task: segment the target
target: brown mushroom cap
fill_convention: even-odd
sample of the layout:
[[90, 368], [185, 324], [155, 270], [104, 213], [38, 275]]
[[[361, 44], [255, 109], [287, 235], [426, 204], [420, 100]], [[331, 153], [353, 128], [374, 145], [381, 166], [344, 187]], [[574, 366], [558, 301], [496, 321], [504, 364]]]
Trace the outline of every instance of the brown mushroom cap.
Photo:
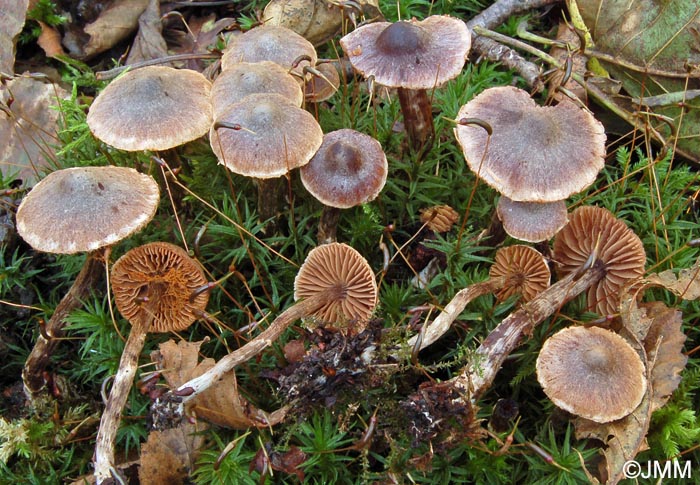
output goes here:
[[35, 249], [51, 253], [70, 254], [93, 250], [113, 244], [140, 230], [153, 218], [160, 199], [158, 185], [151, 176], [142, 174], [131, 168], [107, 166], [69, 168], [53, 172], [36, 184], [19, 206], [17, 213], [17, 230], [21, 237]]
[[341, 129], [325, 135], [320, 147], [309, 163], [300, 169], [302, 183], [310, 193], [325, 205], [338, 208], [349, 208], [374, 200], [385, 185], [388, 171], [388, 165], [386, 157], [379, 142], [368, 135], [349, 129]]
[[616, 420], [628, 415], [639, 405], [646, 391], [647, 385], [644, 364], [633, 348], [620, 336], [608, 330], [597, 327], [585, 327], [575, 326], [561, 330], [545, 341], [536, 363], [537, 377], [546, 394], [555, 405], [571, 413], [599, 423], [604, 423]]
[[551, 275], [546, 259], [536, 250], [526, 245], [512, 245], [498, 250], [495, 255], [494, 262], [489, 271], [490, 278], [506, 277], [506, 282], [500, 291], [496, 291], [497, 298], [502, 301], [515, 294], [520, 294], [525, 302], [531, 300], [549, 286]]
[[314, 103], [318, 103], [326, 100], [333, 96], [340, 85], [340, 78], [337, 70], [333, 64], [329, 63], [316, 64], [315, 68], [326, 78], [315, 75], [311, 75], [304, 85], [304, 95], [307, 100]]
[[95, 99], [88, 113], [87, 122], [93, 134], [99, 139], [116, 148], [129, 151], [150, 150], [166, 150], [204, 136], [210, 128], [212, 121], [210, 94], [211, 84], [203, 75], [195, 71], [161, 66], [150, 66], [130, 71], [110, 83]]
[[297, 80], [278, 64], [270, 61], [263, 61], [255, 63], [237, 63], [222, 72], [213, 83], [211, 95], [214, 116], [215, 120], [232, 105], [240, 101], [248, 95], [258, 93], [276, 93], [284, 96], [288, 103], [297, 107], [301, 106], [303, 99], [302, 90]]
[[323, 133], [317, 121], [309, 112], [291, 105], [280, 94], [252, 94], [230, 107], [217, 121], [241, 126], [240, 130], [221, 127], [210, 130], [210, 144], [219, 161], [232, 171], [242, 175], [264, 179], [282, 176], [291, 170], [307, 164], [322, 143]]
[[154, 242], [133, 249], [126, 253], [114, 264], [111, 274], [111, 283], [115, 298], [116, 305], [122, 315], [134, 325], [148, 318], [149, 312], [153, 312], [153, 320], [149, 328], [150, 332], [165, 332], [185, 330], [198, 318], [197, 312], [205, 310], [210, 292], [200, 292], [191, 298], [196, 289], [206, 284], [207, 280], [200, 265], [178, 246], [163, 242]]
[[646, 259], [643, 244], [637, 235], [609, 211], [603, 208], [592, 206], [581, 206], [569, 215], [569, 222], [556, 236], [554, 242], [554, 260], [558, 263], [557, 271], [561, 276], [577, 271], [588, 261], [591, 254], [595, 253], [596, 259], [605, 263], [606, 274], [602, 280], [588, 290], [588, 308], [602, 315], [615, 314], [618, 310], [620, 289], [627, 283], [643, 276]]
[[294, 285], [295, 291], [295, 300], [311, 297], [324, 290], [340, 287], [344, 290], [342, 299], [333, 301], [317, 312], [314, 316], [321, 321], [358, 333], [364, 329], [377, 304], [377, 287], [374, 274], [366, 261], [358, 252], [348, 245], [340, 243], [332, 243], [319, 246], [311, 251], [297, 274]]
[[455, 129], [455, 134], [470, 168], [488, 184], [504, 195], [515, 201], [538, 202], [552, 202], [562, 200], [590, 185], [604, 165], [605, 147], [606, 138], [603, 125], [588, 112], [569, 102], [563, 102], [553, 107], [537, 105], [527, 92], [514, 87], [494, 87], [484, 91], [460, 109], [457, 119], [476, 118], [489, 124], [492, 130], [490, 138], [484, 127], [473, 125], [458, 125]]
[[[302, 76], [304, 66], [312, 66], [316, 64], [317, 58], [316, 50], [310, 42], [300, 35], [286, 27], [269, 25], [263, 25], [254, 28], [240, 35], [233, 37], [225, 49], [221, 61], [223, 71], [240, 62], [249, 62], [272, 61], [286, 69], [290, 69]], [[293, 63], [302, 56], [308, 56], [309, 60], [305, 60], [299, 63], [297, 67], [293, 67]]]
[[465, 23], [457, 18], [435, 15], [420, 21], [414, 19], [395, 23], [381, 22], [370, 23], [361, 27], [341, 38], [340, 43], [354, 68], [365, 77], [373, 76], [377, 83], [390, 87], [417, 89], [429, 89], [443, 84], [447, 81], [456, 77], [462, 70], [471, 46], [471, 34]]
[[497, 214], [503, 225], [504, 230], [512, 237], [526, 242], [538, 242], [548, 240], [554, 236], [567, 222], [567, 209], [565, 201], [559, 201], [543, 203], [533, 202], [517, 202], [510, 199], [505, 196], [501, 196], [497, 206]]

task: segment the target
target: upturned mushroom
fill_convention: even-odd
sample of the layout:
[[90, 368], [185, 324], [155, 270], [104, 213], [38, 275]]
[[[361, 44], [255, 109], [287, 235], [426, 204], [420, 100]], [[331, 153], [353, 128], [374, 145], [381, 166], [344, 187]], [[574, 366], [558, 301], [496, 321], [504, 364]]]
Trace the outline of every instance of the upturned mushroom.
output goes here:
[[299, 271], [295, 284], [295, 297], [298, 301], [275, 319], [268, 328], [244, 345], [225, 356], [206, 372], [158, 398], [152, 406], [151, 413], [159, 415], [169, 412], [175, 417], [182, 416], [184, 404], [219, 380], [223, 375], [261, 352], [274, 343], [291, 324], [300, 319], [315, 316], [318, 321], [330, 322], [349, 334], [361, 331], [377, 305], [377, 288], [374, 274], [366, 260], [350, 246], [339, 242], [318, 246], [310, 252]]
[[575, 415], [600, 423], [611, 422], [629, 415], [641, 402], [646, 392], [647, 384], [644, 364], [634, 348], [621, 336], [611, 331], [597, 327], [586, 327], [574, 326], [561, 330], [547, 339], [543, 345], [536, 362], [537, 377], [545, 393], [555, 405]]
[[96, 97], [88, 112], [87, 121], [89, 128], [98, 139], [116, 148], [127, 151], [156, 150], [167, 150], [204, 136], [210, 129], [212, 121], [212, 112], [210, 96], [211, 84], [203, 75], [195, 71], [161, 66], [149, 66], [129, 71], [112, 82]]
[[322, 144], [310, 161], [300, 169], [301, 180], [305, 188], [317, 199], [324, 204], [319, 225], [317, 238], [320, 245], [336, 241], [336, 231], [341, 209], [351, 208], [374, 200], [385, 186], [388, 170], [387, 159], [379, 142], [370, 136], [351, 129], [342, 129], [325, 134]]
[[323, 133], [318, 123], [312, 115], [303, 109], [290, 105], [286, 97], [278, 94], [252, 94], [235, 104], [218, 117], [210, 131], [210, 144], [220, 163], [233, 172], [249, 177], [255, 178], [258, 184], [258, 211], [261, 219], [266, 220], [276, 215], [281, 199], [274, 180], [285, 175], [292, 170], [307, 164], [322, 143]]
[[431, 145], [434, 137], [432, 107], [427, 90], [435, 88], [456, 77], [462, 70], [471, 46], [471, 33], [464, 21], [448, 16], [431, 16], [421, 21], [412, 20], [393, 23], [377, 22], [367, 24], [341, 38], [340, 44], [355, 70], [367, 78], [372, 77], [377, 84], [397, 89], [405, 126], [411, 147], [417, 151], [427, 151]]
[[100, 423], [96, 440], [95, 461], [95, 477], [99, 485], [113, 477], [114, 464], [114, 444], [122, 410], [128, 397], [138, 365], [138, 360], [148, 332], [166, 333], [184, 330], [190, 326], [204, 310], [208, 301], [209, 292], [195, 291], [207, 283], [202, 268], [180, 247], [164, 242], [154, 242], [130, 250], [115, 263], [112, 269], [111, 281], [116, 306], [125, 318], [133, 325], [125, 346]]
[[30, 397], [39, 392], [45, 385], [43, 373], [62, 334], [66, 316], [77, 307], [99, 280], [106, 248], [140, 230], [153, 218], [160, 199], [159, 189], [155, 179], [130, 168], [108, 166], [71, 168], [52, 172], [37, 184], [22, 201], [17, 212], [17, 229], [20, 236], [36, 250], [59, 254], [89, 253], [87, 258], [72, 287], [58, 305], [27, 359], [22, 373], [25, 390]]
[[447, 332], [454, 321], [469, 303], [478, 297], [494, 292], [499, 300], [503, 300], [515, 294], [520, 294], [525, 302], [530, 301], [549, 286], [551, 276], [547, 261], [538, 251], [528, 246], [520, 245], [514, 245], [499, 249], [496, 253], [493, 264], [489, 272], [489, 279], [483, 282], [473, 284], [464, 289], [460, 290], [444, 308], [437, 318], [423, 328], [419, 334], [409, 339], [408, 345], [417, 351], [422, 350], [436, 341]]
[[566, 204], [563, 200], [545, 203], [529, 202], [516, 202], [505, 196], [500, 196], [496, 211], [506, 233], [515, 239], [535, 243], [551, 239], [556, 233], [562, 229], [567, 222], [567, 209]]

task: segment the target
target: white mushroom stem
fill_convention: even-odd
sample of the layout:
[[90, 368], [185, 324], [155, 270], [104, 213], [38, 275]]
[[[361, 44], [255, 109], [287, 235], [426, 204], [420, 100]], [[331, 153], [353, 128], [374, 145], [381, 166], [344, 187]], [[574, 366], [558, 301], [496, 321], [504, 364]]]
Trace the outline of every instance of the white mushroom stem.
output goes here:
[[22, 373], [25, 393], [30, 400], [44, 389], [45, 383], [44, 372], [63, 334], [63, 329], [66, 324], [66, 317], [74, 310], [82, 306], [84, 300], [100, 279], [103, 271], [103, 261], [104, 249], [100, 249], [88, 254], [82, 268], [70, 289], [60, 302], [38, 338], [26, 361]]
[[491, 385], [506, 358], [520, 343], [523, 337], [531, 334], [535, 327], [558, 310], [563, 305], [602, 279], [606, 274], [605, 264], [598, 259], [589, 269], [582, 272], [575, 272], [553, 285], [506, 318], [489, 334], [476, 351], [469, 363], [460, 374], [449, 380], [464, 396], [468, 396], [473, 405]]
[[205, 373], [179, 386], [176, 390], [172, 390], [157, 399], [152, 406], [151, 412], [157, 414], [161, 407], [165, 407], [176, 396], [182, 396], [179, 412], [181, 413], [185, 403], [194, 398], [199, 394], [218, 382], [226, 374], [242, 363], [247, 361], [261, 352], [266, 348], [272, 345], [292, 323], [319, 310], [330, 302], [344, 297], [344, 289], [340, 287], [334, 287], [296, 303], [282, 313], [271, 323], [269, 327], [243, 346], [228, 354], [221, 359]]
[[411, 147], [417, 152], [427, 152], [432, 145], [434, 134], [434, 130], [431, 100], [426, 90], [422, 89], [415, 89], [398, 88], [397, 91], [404, 120], [404, 124], [409, 140]]
[[143, 348], [148, 330], [153, 320], [153, 312], [148, 312], [151, 316], [133, 327], [130, 333], [122, 353], [118, 370], [114, 378], [109, 397], [101, 419], [96, 440], [95, 459], [95, 470], [94, 474], [98, 485], [112, 477], [112, 470], [116, 471], [114, 460], [114, 445], [121, 418], [121, 414], [129, 395], [138, 366], [138, 359]]
[[319, 245], [336, 242], [337, 238], [337, 227], [341, 212], [339, 208], [332, 207], [324, 205], [319, 222], [318, 232], [317, 233], [317, 241]]
[[493, 292], [503, 287], [506, 282], [506, 277], [497, 277], [480, 283], [476, 283], [465, 288], [456, 293], [450, 302], [444, 307], [443, 311], [418, 334], [411, 337], [408, 341], [408, 345], [416, 351], [422, 350], [436, 341], [447, 332], [454, 321], [462, 312], [467, 305], [476, 298]]

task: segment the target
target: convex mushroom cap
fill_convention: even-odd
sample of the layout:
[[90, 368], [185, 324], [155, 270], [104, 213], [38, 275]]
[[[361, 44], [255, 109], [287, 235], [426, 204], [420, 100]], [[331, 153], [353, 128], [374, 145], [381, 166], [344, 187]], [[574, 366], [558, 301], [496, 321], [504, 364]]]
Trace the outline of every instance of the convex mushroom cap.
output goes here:
[[388, 171], [388, 163], [380, 143], [369, 135], [350, 129], [342, 129], [326, 134], [319, 149], [309, 162], [300, 169], [302, 183], [310, 193], [325, 205], [338, 208], [350, 208], [374, 200], [385, 185]]
[[36, 184], [19, 206], [17, 213], [17, 230], [21, 237], [34, 248], [45, 252], [67, 254], [90, 251], [113, 244], [140, 230], [153, 218], [160, 199], [158, 185], [151, 176], [139, 173], [133, 168], [106, 166], [69, 168], [53, 172]]
[[526, 91], [513, 87], [494, 87], [484, 91], [459, 109], [458, 119], [476, 118], [488, 124], [492, 130], [491, 137], [481, 125], [458, 125], [455, 129], [455, 134], [471, 170], [500, 193], [515, 201], [536, 202], [551, 202], [563, 200], [591, 185], [604, 164], [606, 138], [603, 125], [588, 112], [569, 102], [563, 102], [555, 106], [538, 106]]
[[206, 284], [207, 280], [200, 265], [181, 248], [172, 244], [163, 242], [154, 242], [132, 249], [115, 262], [111, 274], [111, 283], [115, 298], [115, 303], [121, 314], [135, 326], [137, 322], [144, 323], [151, 314], [153, 319], [147, 331], [160, 333], [183, 330], [189, 327], [199, 317], [198, 313], [205, 310], [210, 292], [194, 292], [199, 288]]
[[310, 113], [300, 108], [290, 105], [284, 97], [278, 94], [252, 94], [232, 106], [218, 118], [217, 122], [223, 122], [240, 129], [214, 125], [210, 132], [210, 144], [219, 161], [232, 171], [241, 175], [263, 179], [279, 177], [291, 170], [307, 164], [322, 143], [323, 133], [318, 123]]
[[567, 222], [567, 209], [565, 201], [545, 202], [516, 202], [505, 196], [501, 196], [497, 206], [497, 214], [507, 234], [514, 238], [528, 242], [538, 242], [551, 239]]
[[490, 278], [506, 277], [506, 281], [500, 290], [496, 292], [497, 298], [502, 301], [515, 294], [520, 294], [524, 301], [530, 301], [549, 286], [551, 275], [546, 259], [536, 250], [526, 245], [512, 245], [498, 250], [495, 255], [494, 262], [489, 271]]
[[416, 89], [430, 89], [441, 85], [457, 76], [462, 70], [471, 46], [471, 34], [465, 23], [459, 19], [447, 16], [431, 16], [421, 21], [411, 20], [393, 23], [385, 22], [376, 22], [365, 25], [344, 36], [339, 42], [354, 68], [366, 77], [373, 76], [377, 83], [389, 87]]
[[635, 233], [606, 209], [594, 206], [581, 206], [570, 214], [568, 224], [555, 236], [553, 253], [557, 266], [557, 272], [562, 276], [578, 271], [590, 260], [601, 261], [605, 264], [605, 276], [588, 290], [587, 298], [589, 309], [603, 315], [613, 314], [618, 312], [620, 292], [623, 286], [643, 276], [646, 259], [643, 243]]
[[637, 353], [628, 342], [616, 333], [597, 327], [583, 327], [575, 326], [561, 330], [545, 341], [536, 363], [537, 377], [546, 394], [555, 405], [571, 413], [596, 422], [604, 423], [616, 420], [628, 415], [640, 404], [646, 391], [647, 385], [644, 364]]
[[288, 103], [297, 107], [301, 106], [304, 96], [298, 81], [279, 65], [269, 60], [255, 63], [242, 62], [231, 66], [220, 74], [213, 83], [211, 97], [215, 120], [232, 105], [240, 101], [248, 95], [259, 93], [275, 93], [284, 96]]
[[359, 333], [364, 329], [377, 304], [377, 287], [374, 274], [366, 260], [354, 248], [342, 243], [331, 243], [319, 246], [310, 252], [295, 278], [294, 289], [295, 300], [311, 297], [323, 291], [338, 288], [342, 290], [342, 298], [331, 301], [313, 315], [320, 321], [345, 329], [350, 333]]
[[212, 112], [210, 96], [211, 83], [201, 74], [195, 71], [161, 66], [149, 66], [130, 71], [111, 82], [95, 99], [88, 113], [87, 122], [93, 134], [102, 141], [119, 149], [129, 151], [152, 150], [166, 150], [204, 136], [210, 128], [212, 121]]
[[[303, 37], [292, 30], [282, 26], [262, 25], [249, 30], [243, 34], [232, 37], [223, 54], [221, 61], [222, 69], [226, 70], [233, 65], [240, 62], [247, 62], [251, 63], [263, 61], [272, 61], [287, 69], [292, 70], [298, 75], [302, 76], [304, 66], [314, 66], [317, 61], [317, 54], [313, 45]], [[306, 60], [301, 61], [297, 66], [293, 65], [303, 56], [307, 56]]]

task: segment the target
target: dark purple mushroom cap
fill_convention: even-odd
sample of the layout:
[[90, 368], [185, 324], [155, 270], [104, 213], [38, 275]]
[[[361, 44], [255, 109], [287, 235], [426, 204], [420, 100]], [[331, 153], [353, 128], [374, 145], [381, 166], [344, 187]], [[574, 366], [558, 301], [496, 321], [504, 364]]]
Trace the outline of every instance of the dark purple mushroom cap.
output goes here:
[[259, 93], [275, 93], [284, 96], [290, 104], [300, 108], [303, 100], [303, 93], [298, 81], [279, 65], [270, 61], [263, 61], [254, 63], [240, 63], [232, 65], [221, 73], [213, 83], [211, 94], [212, 103], [215, 120], [232, 105], [240, 101], [248, 95]]
[[64, 169], [53, 172], [37, 183], [21, 203], [17, 211], [17, 230], [21, 237], [35, 249], [49, 253], [70, 254], [95, 250], [115, 243], [142, 229], [154, 216], [160, 199], [158, 183], [150, 176], [142, 174], [131, 168], [107, 166], [103, 167], [81, 167]]
[[555, 405], [571, 413], [596, 422], [603, 423], [614, 421], [630, 414], [641, 403], [647, 388], [647, 382], [644, 365], [637, 353], [629, 343], [619, 335], [611, 331], [597, 327], [587, 327], [576, 326], [563, 329], [546, 340], [541, 350], [536, 363], [537, 377], [546, 394]]
[[204, 136], [212, 125], [212, 112], [210, 96], [211, 83], [201, 74], [195, 71], [161, 66], [149, 66], [130, 71], [110, 83], [95, 99], [89, 110], [87, 122], [93, 134], [102, 141], [119, 149], [129, 151], [152, 150], [166, 150]]
[[326, 134], [323, 138], [323, 143], [309, 163], [301, 168], [301, 180], [308, 191], [325, 205], [338, 208], [350, 208], [373, 200], [383, 188], [387, 178], [388, 166], [386, 157], [379, 142], [370, 136], [350, 129], [342, 129]]
[[359, 28], [343, 37], [340, 42], [353, 67], [365, 77], [373, 76], [377, 83], [390, 87], [417, 89], [429, 89], [443, 84], [447, 81], [456, 77], [462, 70], [471, 46], [471, 34], [466, 24], [461, 20], [447, 16], [431, 16], [421, 21], [412, 20], [393, 23], [383, 22], [370, 23]]
[[246, 176], [264, 179], [279, 177], [291, 170], [306, 165], [322, 143], [323, 133], [317, 121], [309, 112], [289, 104], [286, 98], [278, 94], [251, 94], [231, 107], [216, 120], [239, 126], [238, 130], [224, 127], [212, 128], [210, 132], [210, 144], [219, 161], [233, 172]]
[[[221, 61], [223, 71], [237, 63], [242, 62], [254, 63], [264, 61], [272, 61], [287, 69], [292, 69], [295, 73], [302, 75], [304, 66], [314, 66], [317, 61], [317, 54], [313, 45], [303, 37], [290, 29], [281, 26], [263, 25], [254, 28], [240, 35], [233, 37], [224, 51]], [[301, 56], [308, 56], [310, 60], [306, 60], [293, 67], [293, 63]]]
[[476, 118], [489, 124], [493, 131], [490, 137], [484, 128], [476, 125], [458, 125], [455, 129], [455, 134], [471, 170], [502, 194], [515, 201], [532, 202], [551, 202], [563, 200], [591, 185], [604, 164], [606, 138], [603, 125], [588, 112], [569, 102], [563, 102], [555, 106], [538, 106], [526, 91], [513, 87], [494, 87], [484, 91], [460, 109], [457, 119]]
[[533, 202], [516, 202], [502, 195], [497, 206], [497, 213], [507, 234], [519, 240], [530, 242], [538, 242], [548, 240], [554, 236], [567, 222], [567, 210], [565, 201], [559, 201], [543, 203]]

